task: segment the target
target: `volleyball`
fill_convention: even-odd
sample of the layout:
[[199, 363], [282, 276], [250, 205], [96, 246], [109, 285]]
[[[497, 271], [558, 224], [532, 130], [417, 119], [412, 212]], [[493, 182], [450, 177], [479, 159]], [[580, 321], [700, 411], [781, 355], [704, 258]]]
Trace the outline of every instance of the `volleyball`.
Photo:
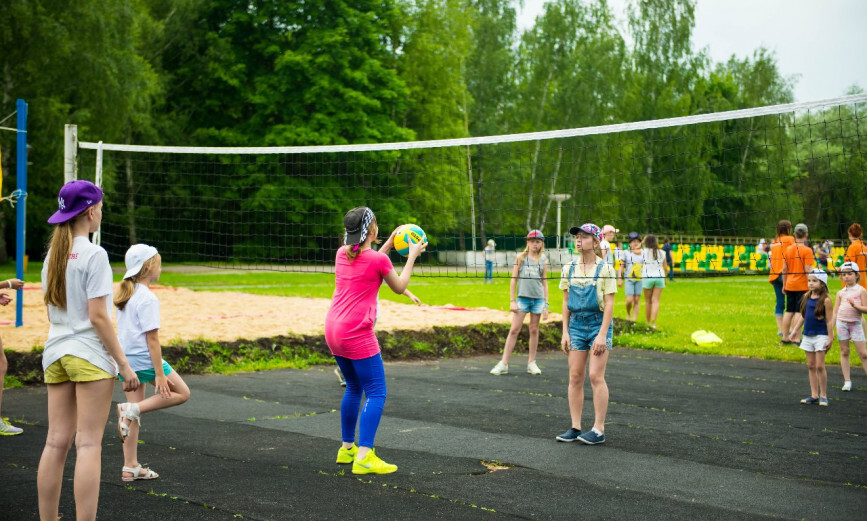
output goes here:
[[425, 232], [418, 226], [414, 224], [405, 224], [399, 228], [394, 240], [394, 247], [399, 254], [403, 256], [407, 256], [409, 252], [409, 248], [411, 244], [415, 244], [421, 242], [427, 242], [427, 238]]

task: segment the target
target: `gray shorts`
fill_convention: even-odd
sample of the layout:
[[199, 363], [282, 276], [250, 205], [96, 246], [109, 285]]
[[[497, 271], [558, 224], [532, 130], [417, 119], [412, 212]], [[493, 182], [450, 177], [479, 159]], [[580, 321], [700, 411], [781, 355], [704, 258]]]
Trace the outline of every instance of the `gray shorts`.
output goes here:
[[642, 280], [625, 279], [625, 292], [626, 296], [634, 296], [642, 294]]

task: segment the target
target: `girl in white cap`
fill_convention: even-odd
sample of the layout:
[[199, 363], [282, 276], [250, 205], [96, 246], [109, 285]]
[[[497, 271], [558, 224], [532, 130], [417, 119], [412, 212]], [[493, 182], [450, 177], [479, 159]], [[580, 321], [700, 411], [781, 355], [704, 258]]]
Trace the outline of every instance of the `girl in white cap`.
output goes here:
[[867, 340], [862, 322], [862, 313], [867, 312], [867, 292], [859, 282], [860, 278], [859, 267], [856, 263], [850, 261], [842, 264], [840, 268], [840, 278], [846, 286], [837, 293], [834, 314], [838, 339], [840, 346], [841, 369], [844, 380], [842, 391], [850, 392], [852, 388], [850, 364], [850, 342], [854, 344], [866, 374], [867, 372]]
[[827, 395], [827, 374], [825, 364], [825, 356], [833, 341], [833, 309], [827, 285], [827, 275], [824, 271], [815, 268], [808, 274], [807, 281], [809, 292], [801, 301], [800, 313], [804, 318], [803, 332], [800, 347], [806, 354], [811, 395], [801, 400], [801, 404], [817, 404], [821, 406], [829, 406]]
[[126, 482], [155, 479], [160, 476], [151, 469], [142, 467], [137, 458], [138, 439], [141, 414], [182, 404], [190, 398], [190, 390], [180, 376], [162, 357], [158, 333], [160, 326], [159, 300], [150, 289], [150, 285], [158, 280], [161, 272], [161, 259], [156, 248], [143, 244], [136, 244], [129, 248], [125, 256], [126, 272], [114, 302], [118, 310], [118, 335], [129, 363], [141, 383], [155, 385], [155, 394], [145, 399], [145, 386], [126, 392], [127, 402], [117, 406], [119, 436], [123, 441], [124, 463], [122, 467], [122, 480]]

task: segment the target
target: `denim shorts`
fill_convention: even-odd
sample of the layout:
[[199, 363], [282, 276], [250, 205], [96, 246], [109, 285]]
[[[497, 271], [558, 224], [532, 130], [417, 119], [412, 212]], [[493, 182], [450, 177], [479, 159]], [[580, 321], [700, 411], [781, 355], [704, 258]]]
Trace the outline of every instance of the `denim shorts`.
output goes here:
[[[578, 312], [574, 312], [570, 314], [569, 327], [569, 333], [572, 351], [590, 351], [594, 341], [600, 330], [603, 318], [603, 314], [601, 311], [596, 313]], [[613, 319], [607, 332], [606, 343], [606, 349], [611, 351], [613, 342]]]
[[519, 312], [523, 313], [542, 314], [545, 309], [545, 302], [544, 298], [539, 298], [537, 299], [519, 296], [517, 299], [518, 308]]
[[[145, 384], [155, 382], [155, 370], [153, 368], [134, 372], [138, 377], [141, 384]], [[165, 376], [167, 376], [173, 372], [173, 368], [165, 361], [163, 359], [162, 366]], [[118, 374], [119, 381], [123, 381], [123, 378]]]
[[665, 288], [665, 277], [659, 277], [657, 278], [642, 278], [642, 288], [646, 290], [646, 289], [659, 288]]
[[785, 296], [782, 291], [783, 289], [783, 284], [782, 277], [776, 277], [778, 278], [771, 282], [775, 292], [776, 303], [775, 308], [775, 315], [779, 316], [783, 316], [785, 309]]
[[640, 280], [625, 279], [625, 296], [634, 296], [641, 295], [642, 289], [642, 281]]

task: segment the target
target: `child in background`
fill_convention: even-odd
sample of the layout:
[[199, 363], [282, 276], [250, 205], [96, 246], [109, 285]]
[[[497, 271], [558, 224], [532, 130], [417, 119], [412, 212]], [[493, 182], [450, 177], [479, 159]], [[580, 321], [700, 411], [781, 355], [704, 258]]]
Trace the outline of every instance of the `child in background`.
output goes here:
[[183, 404], [190, 398], [190, 390], [180, 376], [161, 356], [161, 347], [158, 334], [160, 326], [160, 309], [158, 299], [150, 289], [150, 285], [158, 280], [161, 272], [161, 259], [156, 248], [143, 244], [137, 244], [130, 247], [125, 256], [126, 272], [114, 303], [118, 310], [118, 335], [129, 363], [143, 385], [149, 383], [155, 386], [155, 394], [145, 399], [145, 385], [126, 393], [127, 402], [117, 406], [119, 436], [123, 442], [124, 462], [122, 469], [122, 482], [156, 479], [160, 476], [151, 469], [142, 467], [137, 458], [140, 422], [140, 415], [153, 411]]
[[617, 229], [613, 226], [607, 224], [602, 227], [602, 239], [600, 242], [600, 248], [603, 260], [613, 266], [615, 262], [617, 246], [611, 242], [615, 240], [616, 233], [619, 233], [619, 229]]
[[807, 275], [816, 264], [811, 248], [805, 245], [808, 235], [808, 228], [804, 223], [798, 223], [794, 229], [794, 243], [785, 250], [783, 257], [784, 262], [782, 274], [783, 284], [783, 291], [786, 296], [786, 307], [782, 323], [782, 345], [799, 343], [799, 339], [791, 339], [792, 333], [799, 331], [803, 318], [800, 314], [801, 300], [808, 290]]
[[641, 274], [643, 269], [642, 260], [641, 238], [637, 232], [630, 232], [628, 236], [629, 246], [629, 250], [623, 252], [619, 280], [619, 285], [625, 285], [627, 319], [635, 322], [638, 318], [642, 288]]
[[74, 492], [77, 520], [92, 520], [97, 518], [101, 471], [101, 444], [110, 409], [115, 380], [118, 373], [124, 377], [124, 391], [133, 391], [139, 387], [138, 377], [129, 365], [116, 335], [111, 319], [112, 272], [106, 251], [90, 242], [90, 234], [98, 231], [102, 217], [102, 190], [89, 181], [77, 180], [64, 184], [58, 195], [58, 210], [47, 221], [54, 226], [41, 275], [42, 285], [50, 326], [42, 358], [48, 401], [48, 431], [37, 474], [39, 517], [43, 520], [59, 519], [59, 503], [66, 459], [73, 440], [76, 446]]
[[827, 395], [827, 373], [825, 365], [825, 356], [833, 341], [833, 314], [829, 315], [832, 304], [827, 285], [827, 275], [824, 271], [814, 268], [807, 278], [809, 294], [802, 299], [800, 312], [804, 319], [804, 325], [800, 347], [806, 354], [811, 395], [801, 400], [802, 404], [818, 404], [822, 406], [829, 406]]
[[[508, 366], [510, 357], [522, 328], [525, 315], [530, 312], [529, 337], [529, 350], [527, 368], [527, 374], [540, 375], [541, 371], [535, 361], [539, 338], [539, 321], [548, 317], [548, 289], [547, 282], [548, 262], [544, 252], [544, 236], [540, 230], [531, 230], [526, 237], [526, 248], [517, 256], [513, 271], [510, 286], [510, 309], [513, 314], [511, 326], [505, 344], [502, 358], [489, 373], [495, 375], [508, 374]], [[515, 298], [517, 284], [517, 299]]]
[[496, 244], [493, 239], [489, 239], [484, 250], [485, 260], [485, 277], [484, 279], [485, 283], [493, 283], [493, 270], [496, 254]]
[[[606, 365], [612, 348], [614, 295], [617, 291], [616, 276], [613, 266], [605, 262], [599, 255], [600, 229], [591, 222], [578, 227], [572, 227], [569, 232], [575, 235], [580, 257], [563, 267], [559, 286], [563, 291], [563, 334], [560, 347], [568, 357], [569, 371], [568, 398], [571, 421], [571, 427], [555, 438], [559, 441], [566, 442], [579, 441], [589, 445], [605, 443], [604, 432], [609, 396], [605, 375]], [[588, 357], [595, 417], [592, 430], [583, 433], [581, 426], [584, 398], [584, 384]]]
[[840, 356], [841, 370], [844, 380], [842, 391], [850, 392], [852, 388], [850, 364], [850, 342], [854, 344], [865, 372], [867, 375], [867, 340], [862, 322], [862, 313], [867, 312], [867, 291], [858, 283], [861, 276], [858, 265], [853, 262], [846, 262], [840, 266], [840, 277], [845, 286], [837, 293], [834, 314], [836, 321], [837, 335], [840, 346]]
[[[5, 376], [8, 369], [8, 362], [3, 351], [2, 342], [0, 340], [0, 408], [2, 408], [3, 386], [5, 380]], [[16, 435], [21, 434], [23, 430], [6, 422], [0, 412], [0, 435]], [[16, 278], [0, 282], [0, 290], [5, 288], [17, 290], [23, 288], [24, 282]], [[0, 305], [6, 306], [13, 300], [5, 293], [0, 293]]]
[[657, 237], [651, 233], [644, 237], [644, 247], [641, 254], [642, 260], [642, 287], [645, 298], [645, 311], [647, 324], [655, 330], [662, 292], [665, 287], [665, 269], [667, 265], [664, 253], [659, 247]]
[[[335, 260], [335, 291], [325, 321], [325, 333], [326, 341], [346, 381], [346, 388], [340, 408], [342, 443], [335, 460], [340, 464], [352, 464], [352, 474], [385, 474], [395, 472], [398, 466], [385, 462], [376, 455], [373, 446], [387, 394], [381, 351], [373, 329], [377, 310], [377, 296], [383, 280], [397, 294], [402, 294], [408, 286], [415, 260], [426, 248], [428, 242], [424, 241], [410, 245], [406, 264], [400, 275], [396, 273], [388, 256], [371, 248], [377, 241], [378, 229], [374, 212], [368, 207], [356, 207], [344, 215], [344, 246], [338, 249]], [[382, 249], [391, 248], [394, 232]], [[367, 397], [359, 416], [362, 394]], [[358, 426], [359, 444], [355, 444], [356, 425]]]

